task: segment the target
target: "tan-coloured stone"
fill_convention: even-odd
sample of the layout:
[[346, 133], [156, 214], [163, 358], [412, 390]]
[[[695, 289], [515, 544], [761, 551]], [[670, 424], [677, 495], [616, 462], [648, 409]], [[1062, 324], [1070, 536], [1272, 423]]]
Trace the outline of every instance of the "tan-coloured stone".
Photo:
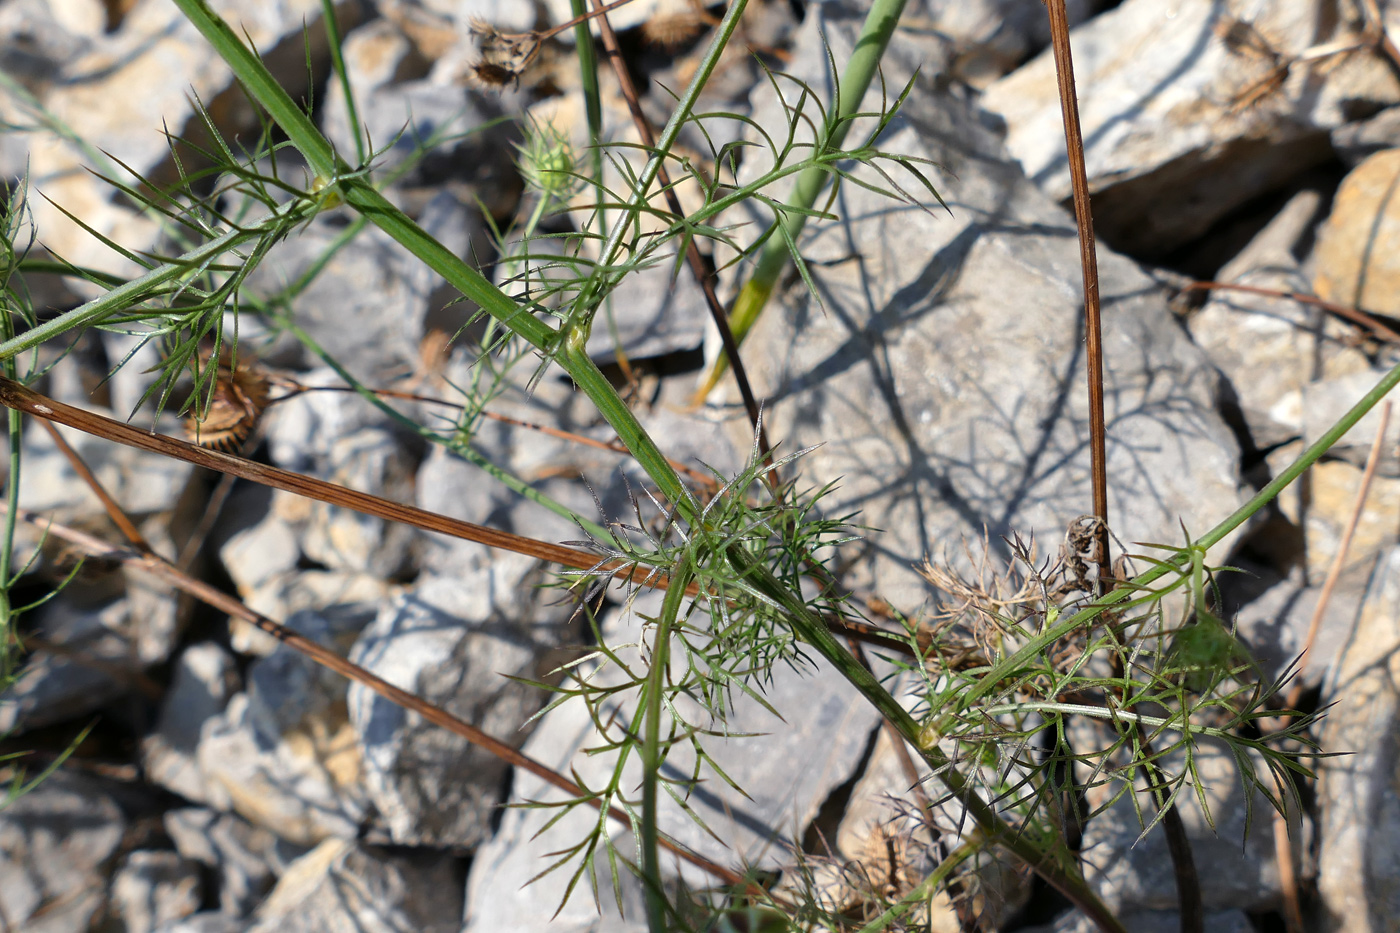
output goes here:
[[1322, 297], [1342, 304], [1361, 307], [1369, 311], [1390, 314], [1400, 313], [1400, 148], [1377, 152], [1361, 163], [1344, 179], [1335, 197], [1332, 212], [1319, 234], [1316, 255], [1315, 291]]
[[[1303, 517], [1309, 578], [1321, 580], [1326, 575], [1339, 547], [1341, 537], [1352, 514], [1362, 475], [1361, 469], [1346, 461], [1329, 461], [1315, 464], [1308, 476], [1308, 503]], [[1395, 543], [1400, 505], [1400, 480], [1375, 476], [1346, 556], [1347, 566], [1354, 567], [1373, 561], [1378, 554]]]
[[1400, 681], [1400, 550], [1392, 549], [1380, 561], [1358, 623], [1335, 676], [1324, 691], [1323, 701], [1332, 703], [1325, 721], [1321, 747], [1335, 756], [1319, 760], [1318, 800], [1321, 817], [1318, 888], [1323, 907], [1324, 929], [1341, 933], [1393, 933], [1400, 930], [1400, 784], [1395, 765], [1395, 749], [1400, 730], [1400, 694], [1396, 686]]

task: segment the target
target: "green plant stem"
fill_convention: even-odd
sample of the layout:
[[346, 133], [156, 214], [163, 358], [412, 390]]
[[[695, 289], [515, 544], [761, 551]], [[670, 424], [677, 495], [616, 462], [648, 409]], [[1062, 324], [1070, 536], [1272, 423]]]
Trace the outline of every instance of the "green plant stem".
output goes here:
[[932, 897], [937, 889], [959, 865], [985, 847], [985, 840], [975, 835], [967, 840], [940, 862], [937, 868], [895, 904], [860, 929], [857, 933], [881, 933], [920, 903]]
[[[575, 49], [580, 68], [581, 88], [584, 97], [586, 118], [591, 140], [601, 140], [603, 127], [600, 95], [598, 82], [597, 57], [591, 33], [591, 23], [585, 19], [574, 25]], [[595, 184], [601, 185], [602, 175], [602, 148], [594, 145], [590, 150], [592, 174]], [[575, 20], [588, 14], [587, 0], [570, 0], [571, 10]]]
[[157, 286], [172, 282], [214, 261], [223, 253], [261, 237], [271, 226], [296, 224], [314, 214], [314, 208], [302, 201], [294, 201], [272, 212], [255, 227], [234, 230], [182, 255], [174, 262], [163, 263], [145, 274], [116, 287], [97, 298], [0, 343], [0, 359], [7, 359], [70, 330], [101, 321], [104, 317], [121, 311], [139, 301]]
[[[620, 397], [584, 351], [587, 333], [570, 332], [559, 347], [561, 333], [531, 314], [401, 212], [360, 175], [352, 175], [336, 181], [345, 201], [410, 251], [447, 282], [505, 326], [540, 351], [555, 354], [555, 358], [610, 423], [620, 439], [666, 497], [681, 506], [688, 521], [694, 516], [682, 482]], [[175, 0], [178, 6], [220, 54], [249, 91], [287, 135], [315, 172], [327, 177], [341, 177], [349, 168], [337, 160], [328, 142], [270, 74], [259, 58], [240, 41], [227, 23], [202, 0]], [[728, 30], [720, 33], [659, 142], [664, 152], [673, 144], [681, 126], [680, 114], [687, 113], [716, 63], [719, 51], [736, 25], [745, 0], [737, 0], [726, 19]], [[651, 159], [649, 177], [654, 180], [659, 154]]]
[[659, 826], [657, 808], [662, 756], [660, 738], [664, 694], [669, 668], [669, 643], [671, 627], [676, 623], [692, 573], [689, 563], [683, 563], [677, 569], [671, 585], [666, 592], [655, 633], [652, 657], [646, 683], [646, 713], [641, 757], [643, 770], [641, 837], [643, 864], [643, 879], [646, 890], [649, 933], [667, 933], [667, 904], [664, 891], [658, 841]]
[[[731, 0], [730, 5], [718, 26], [693, 78], [680, 98], [667, 123], [658, 136], [654, 151], [638, 177], [630, 204], [632, 212], [639, 212], [646, 203], [650, 189], [656, 180], [667, 153], [671, 152], [684, 125], [693, 111], [701, 92], [719, 63], [725, 49], [739, 23], [748, 0]], [[596, 275], [604, 275], [619, 253], [628, 223], [619, 223], [609, 235], [600, 253], [601, 258]], [[594, 289], [585, 289], [580, 296], [580, 307], [596, 293], [596, 284]]]
[[[757, 321], [791, 256], [789, 244], [795, 244], [817, 199], [831, 174], [821, 166], [814, 164], [803, 169], [785, 206], [799, 210], [785, 210], [764, 235], [766, 241], [750, 279], [741, 288], [730, 316], [730, 325], [737, 348]], [[839, 82], [837, 106], [828, 146], [836, 149], [841, 146], [875, 74], [905, 6], [905, 0], [874, 0]], [[713, 389], [728, 368], [727, 356], [720, 355], [705, 377], [697, 397], [702, 398]], [[781, 224], [782, 235], [775, 235]]]
[[356, 148], [357, 164], [364, 165], [367, 160], [366, 147], [353, 91], [345, 66], [342, 51], [342, 40], [337, 22], [333, 0], [322, 0], [322, 19], [326, 31], [333, 70], [337, 76], [347, 109], [347, 122], [354, 137]]

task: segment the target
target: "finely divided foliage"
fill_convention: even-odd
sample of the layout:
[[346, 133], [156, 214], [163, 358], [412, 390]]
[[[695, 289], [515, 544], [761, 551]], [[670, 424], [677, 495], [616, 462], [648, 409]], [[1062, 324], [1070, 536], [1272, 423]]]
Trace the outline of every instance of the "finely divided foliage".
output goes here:
[[[1066, 832], [1123, 798], [1137, 807], [1145, 835], [1187, 794], [1210, 810], [1194, 758], [1204, 742], [1228, 747], [1244, 781], [1281, 809], [1298, 773], [1306, 719], [1272, 729], [1280, 683], [1264, 683], [1214, 606], [1207, 549], [1278, 493], [1400, 379], [1396, 372], [1252, 502], [1202, 537], [1134, 556], [1112, 580], [1087, 574], [1077, 545], [1046, 561], [1018, 544], [1019, 561], [992, 580], [964, 580], [936, 565], [927, 574], [950, 599], [937, 621], [866, 619], [865, 605], [842, 590], [835, 549], [858, 536], [877, 535], [823, 509], [827, 486], [802, 476], [802, 451], [772, 459], [758, 446], [737, 476], [680, 474], [584, 349], [598, 314], [627, 275], [680, 257], [690, 239], [707, 240], [760, 270], [740, 292], [742, 338], [788, 259], [815, 292], [797, 245], [803, 221], [831, 216], [813, 205], [824, 184], [860, 184], [906, 202], [943, 203], [916, 159], [880, 150], [879, 140], [918, 78], [871, 114], [857, 111], [884, 44], [861, 43], [861, 68], [846, 71], [831, 106], [800, 81], [771, 74], [791, 123], [752, 127], [773, 163], [759, 178], [740, 183], [737, 143], [711, 150], [709, 173], [676, 151], [681, 128], [746, 118], [694, 109], [746, 5], [734, 0], [654, 147], [596, 147], [584, 156], [548, 126], [526, 126], [519, 159], [531, 206], [515, 228], [494, 230], [505, 272], [499, 289], [384, 198], [372, 140], [358, 140], [353, 165], [332, 147], [237, 34], [200, 0], [176, 0], [261, 106], [265, 132], [240, 151], [206, 118], [206, 147], [171, 146], [197, 164], [172, 189], [111, 179], [113, 187], [167, 225], [163, 256], [105, 243], [145, 271], [128, 281], [26, 257], [25, 189], [8, 192], [0, 272], [6, 309], [0, 359], [6, 379], [27, 384], [40, 377], [31, 351], [43, 344], [68, 347], [87, 327], [113, 330], [161, 347], [161, 365], [148, 398], [205, 424], [241, 371], [238, 321], [246, 313], [301, 341], [367, 399], [428, 442], [445, 446], [577, 524], [598, 566], [561, 575], [591, 625], [595, 647], [533, 685], [553, 696], [540, 715], [563, 703], [582, 704], [597, 730], [591, 751], [610, 758], [611, 779], [550, 807], [599, 811], [587, 836], [560, 840], [540, 873], [567, 872], [571, 896], [603, 896], [628, 871], [643, 879], [650, 929], [897, 929], [913, 923], [938, 890], [968, 891], [979, 863], [997, 848], [1043, 876], [1107, 931], [1123, 929], [1086, 883]], [[728, 718], [737, 696], [768, 706], [764, 691], [777, 665], [803, 667], [818, 656], [831, 663], [882, 715], [931, 776], [912, 824], [953, 838], [931, 872], [898, 889], [870, 882], [839, 904], [815, 880], [814, 861], [797, 847], [784, 885], [730, 868], [705, 892], [681, 888], [664, 873], [658, 796], [665, 793], [698, 822], [686, 799], [699, 780], [732, 783], [706, 750], [732, 736]], [[455, 337], [473, 343], [476, 362], [452, 419], [419, 424], [344, 369], [298, 325], [290, 307], [331, 256], [373, 223], [479, 306], [481, 320]], [[565, 372], [608, 422], [649, 481], [633, 491], [633, 513], [600, 522], [554, 502], [477, 454], [472, 441], [488, 409], [520, 366]], [[243, 288], [261, 260], [319, 213], [344, 204], [354, 217], [320, 263], [272, 297], [255, 298]], [[10, 477], [0, 582], [0, 685], [12, 680], [17, 662], [13, 589], [26, 560], [13, 554], [20, 468], [20, 413], [9, 410]], [[39, 270], [74, 276], [101, 287], [102, 295], [46, 322], [34, 318], [20, 274]], [[664, 587], [660, 609], [631, 643], [612, 643], [594, 611], [600, 591], [625, 586], [624, 599]], [[658, 196], [661, 167], [699, 192], [699, 207], [679, 216]], [[759, 238], [722, 225], [728, 210], [747, 201], [760, 206], [773, 222]], [[843, 639], [881, 625], [878, 668]], [[876, 3], [866, 34], [889, 39], [899, 5]], [[577, 231], [541, 234], [544, 219], [567, 209]], [[629, 822], [635, 847], [614, 847], [609, 819]], [[770, 192], [792, 175], [803, 179], [787, 204]], [[691, 763], [682, 778], [662, 770], [672, 755]], [[415, 140], [419, 156], [446, 139]], [[605, 162], [623, 187], [604, 185]], [[357, 113], [341, 68], [340, 90]]]

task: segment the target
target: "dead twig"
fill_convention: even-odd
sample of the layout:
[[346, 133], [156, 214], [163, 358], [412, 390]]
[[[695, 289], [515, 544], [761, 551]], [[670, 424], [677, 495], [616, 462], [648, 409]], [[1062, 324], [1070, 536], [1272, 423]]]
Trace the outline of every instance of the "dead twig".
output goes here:
[[[602, 557], [590, 552], [544, 542], [441, 515], [331, 483], [153, 433], [58, 402], [9, 379], [0, 377], [0, 405], [120, 443], [319, 501], [426, 530], [533, 557], [592, 574], [607, 574], [618, 580], [662, 590], [669, 585], [670, 576], [634, 561]], [[902, 637], [861, 621], [827, 618], [827, 624], [835, 634], [856, 637], [878, 646], [912, 655], [915, 651]], [[697, 584], [687, 586], [687, 595], [699, 595]]]
[[1368, 329], [1375, 338], [1388, 342], [1400, 343], [1400, 332], [1392, 328], [1374, 316], [1358, 309], [1326, 300], [1314, 295], [1294, 291], [1212, 281], [1191, 281], [1180, 288], [1180, 292], [1203, 290], [1214, 291], [1219, 290], [1232, 291], [1290, 300], [1315, 306]]

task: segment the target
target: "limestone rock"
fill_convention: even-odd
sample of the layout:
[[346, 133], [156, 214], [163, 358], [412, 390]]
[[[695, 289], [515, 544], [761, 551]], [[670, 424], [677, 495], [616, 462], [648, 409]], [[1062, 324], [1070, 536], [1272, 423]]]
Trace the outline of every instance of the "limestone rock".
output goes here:
[[206, 911], [197, 913], [159, 928], [158, 933], [244, 933], [246, 924], [233, 917], [214, 911]]
[[[822, 505], [829, 515], [861, 510], [855, 521], [882, 529], [876, 554], [863, 581], [895, 605], [916, 607], [928, 592], [911, 567], [944, 549], [956, 558], [960, 540], [1033, 533], [1052, 541], [1090, 504], [1087, 414], [1082, 366], [1082, 287], [1073, 221], [1008, 162], [956, 90], [912, 94], [880, 147], [934, 160], [933, 182], [949, 201], [951, 213], [907, 206], [847, 185], [833, 207], [841, 222], [809, 225], [801, 244], [822, 302], [820, 306], [799, 284], [771, 306], [744, 346], [751, 378], [767, 404], [768, 431], [791, 451], [820, 444], [800, 461], [805, 476], [841, 483]], [[1172, 319], [1162, 294], [1134, 263], [1101, 248], [1110, 522], [1122, 541], [1180, 541], [1181, 528], [1206, 529], [1237, 507], [1237, 444], [1215, 410], [1217, 375]], [[804, 26], [798, 44], [814, 43], [821, 27], [840, 61], [860, 20], [860, 10], [828, 2]], [[774, 118], [771, 102], [757, 108], [758, 123]]]
[[[375, 387], [414, 371], [430, 312], [436, 310], [434, 296], [443, 283], [435, 273], [377, 227], [371, 225], [334, 252], [312, 282], [291, 303], [297, 324], [326, 352], [367, 385]], [[297, 233], [277, 245], [249, 279], [249, 288], [264, 296], [275, 295], [321, 261], [343, 231], [343, 221], [332, 212], [323, 212]], [[476, 214], [445, 190], [437, 194], [417, 211], [417, 223], [457, 255], [470, 255], [469, 247], [481, 226]], [[300, 354], [306, 365], [320, 361], [288, 334], [267, 352], [274, 354]]]
[[[796, 669], [779, 664], [762, 691], [764, 699], [785, 716], [785, 722], [736, 691], [725, 728], [731, 737], [715, 736], [704, 742], [706, 752], [749, 797], [739, 797], [705, 769], [706, 780], [689, 794], [688, 805], [719, 839], [712, 837], [663, 793], [659, 806], [659, 821], [666, 832], [694, 851], [733, 866], [743, 862], [762, 867], [786, 862], [789, 842], [800, 835], [830, 791], [851, 776], [878, 718], [873, 709], [826, 664], [819, 662]], [[604, 860], [599, 865], [599, 904], [583, 886], [560, 908], [573, 864], [525, 884], [556, 859], [548, 854], [577, 843], [597, 821], [596, 811], [581, 805], [540, 834], [546, 823], [559, 816], [553, 809], [512, 809], [507, 811], [494, 838], [478, 852], [468, 881], [465, 933], [494, 930], [543, 931], [646, 929], [641, 890], [635, 877], [624, 869], [618, 881], [624, 901], [620, 917]], [[612, 757], [579, 754], [599, 741], [591, 718], [581, 703], [568, 702], [548, 712], [524, 747], [523, 752], [564, 773], [576, 772], [588, 786], [597, 786], [611, 774]], [[512, 783], [512, 801], [561, 801], [563, 793], [518, 770]], [[690, 750], [680, 745], [671, 749], [665, 768], [666, 776], [685, 781], [692, 771]], [[637, 640], [636, 620], [605, 623], [604, 634], [614, 646]], [[665, 867], [695, 885], [712, 885], [713, 879], [666, 856]], [[625, 828], [610, 824], [605, 828], [621, 851], [631, 851], [634, 845]], [[639, 597], [634, 612], [654, 615], [660, 603], [654, 594]], [[624, 787], [636, 787], [635, 755], [623, 775]], [[609, 683], [606, 671], [597, 682]]]
[[1400, 312], [1400, 229], [1400, 200], [1396, 196], [1400, 180], [1400, 149], [1388, 149], [1370, 156], [1347, 175], [1336, 195], [1331, 213], [1319, 234], [1316, 252], [1315, 290], [1323, 298], [1376, 313], [1393, 315]]
[[[1303, 421], [1283, 402], [1291, 393], [1300, 392], [1310, 381], [1371, 370], [1366, 355], [1346, 341], [1356, 330], [1316, 308], [1286, 299], [1220, 289], [1187, 323], [1194, 341], [1224, 374], [1257, 447], [1264, 448], [1300, 435]], [[1224, 266], [1216, 276], [1218, 281], [1250, 287], [1305, 292], [1309, 289], [1295, 252], [1310, 229], [1320, 201], [1318, 193], [1306, 190], [1293, 198], [1241, 253]]]
[[[1343, 461], [1329, 461], [1315, 464], [1309, 475], [1310, 505], [1302, 517], [1310, 578], [1323, 580], [1337, 552], [1342, 535], [1351, 518], [1362, 475], [1358, 467]], [[1394, 518], [1400, 508], [1400, 479], [1378, 475], [1373, 481], [1353, 538], [1345, 557], [1347, 567], [1368, 567], [1396, 542], [1397, 530]]]
[[[1260, 667], [1263, 679], [1273, 679], [1302, 652], [1310, 622], [1317, 605], [1323, 575], [1310, 574], [1311, 585], [1304, 585], [1301, 567], [1240, 609], [1233, 617], [1238, 635]], [[1374, 555], [1355, 564], [1341, 577], [1324, 610], [1314, 644], [1299, 666], [1298, 678], [1309, 687], [1319, 684], [1326, 673], [1338, 660], [1363, 598], [1368, 580], [1374, 569]]]
[[140, 850], [129, 854], [114, 876], [112, 883], [112, 896], [117, 914], [125, 924], [127, 933], [153, 933], [157, 928], [180, 920], [195, 913], [200, 905], [201, 887], [198, 866], [172, 851]]
[[[1174, 933], [1181, 928], [1180, 915], [1175, 911], [1142, 911], [1120, 914], [1119, 918], [1130, 933]], [[1243, 910], [1206, 911], [1203, 928], [1206, 933], [1251, 933], [1255, 928], [1248, 914]], [[1058, 918], [1052, 926], [1026, 928], [1023, 933], [1091, 933], [1099, 928], [1095, 923], [1078, 911], [1071, 911]]]
[[250, 933], [456, 933], [461, 923], [461, 868], [455, 859], [431, 852], [394, 854], [344, 840], [330, 838], [292, 864], [260, 908]]
[[217, 878], [219, 906], [223, 915], [231, 918], [244, 917], [250, 914], [293, 858], [305, 853], [305, 849], [284, 843], [269, 830], [252, 825], [236, 815], [203, 808], [184, 808], [166, 812], [163, 825], [181, 855], [208, 867]]
[[1331, 142], [1339, 157], [1349, 166], [1353, 168], [1366, 159], [1378, 152], [1400, 146], [1400, 107], [1391, 106], [1381, 111], [1368, 119], [1343, 125], [1332, 132]]
[[59, 770], [34, 790], [0, 810], [0, 899], [8, 925], [32, 933], [86, 933], [105, 902], [110, 861], [121, 840], [126, 823], [116, 803], [96, 782]]
[[177, 662], [170, 687], [164, 699], [155, 731], [142, 741], [142, 760], [147, 778], [192, 801], [206, 801], [208, 792], [195, 760], [195, 755], [204, 723], [224, 710], [230, 697], [239, 689], [239, 678], [233, 657], [217, 643], [205, 642], [187, 647]]
[[[1096, 228], [1113, 247], [1137, 256], [1161, 255], [1197, 236], [1230, 211], [1329, 157], [1328, 131], [1348, 121], [1352, 113], [1400, 102], [1400, 84], [1382, 58], [1365, 50], [1301, 61], [1294, 57], [1332, 41], [1345, 45], [1360, 40], [1361, 22], [1353, 7], [1333, 20], [1322, 0], [1260, 6], [1241, 0], [1128, 0], [1074, 30], [1071, 37]], [[1008, 148], [1032, 179], [1055, 199], [1069, 198], [1070, 190], [1053, 60], [1049, 50], [989, 88], [983, 104], [1006, 120]]]
[[96, 589], [97, 605], [86, 605], [79, 593], [62, 592], [40, 609], [37, 621], [37, 637], [30, 640], [31, 651], [15, 682], [0, 694], [0, 732], [36, 729], [91, 712], [127, 692], [148, 687], [133, 631], [140, 620], [134, 617], [132, 600], [125, 597], [104, 601]]
[[[1367, 369], [1335, 375], [1303, 386], [1299, 392], [1282, 398], [1277, 407], [1290, 412], [1301, 410], [1302, 436], [1305, 443], [1315, 442], [1370, 391], [1381, 379], [1383, 371]], [[1380, 411], [1383, 401], [1372, 409], [1330, 449], [1329, 455], [1340, 457], [1358, 466], [1364, 465], [1380, 425]], [[1383, 440], [1383, 452], [1393, 451], [1400, 440], [1400, 413], [1392, 412], [1392, 417]], [[1382, 456], [1377, 469], [1382, 476], [1400, 477], [1400, 464], [1394, 456]], [[1393, 392], [1389, 398], [1393, 403], [1396, 399]], [[1400, 362], [1392, 356], [1388, 362]]]
[[[479, 572], [454, 579], [424, 578], [411, 592], [387, 607], [357, 641], [350, 659], [391, 682], [443, 708], [507, 743], [518, 744], [529, 734], [521, 729], [547, 698], [538, 689], [505, 679], [510, 676], [540, 678], [542, 660], [561, 640], [568, 607], [540, 608], [532, 592], [535, 560], [503, 553]], [[350, 715], [362, 752], [370, 796], [396, 844], [472, 848], [488, 836], [498, 811], [509, 767], [497, 758], [356, 683], [348, 694]]]
[[[221, 809], [231, 809], [291, 842], [311, 846], [328, 837], [354, 838], [366, 818], [368, 801], [362, 784], [363, 764], [348, 717], [345, 679], [284, 646], [249, 668], [247, 691], [232, 698], [224, 712], [204, 723], [196, 758], [209, 786], [209, 803]], [[289, 627], [343, 655], [366, 620], [363, 616], [312, 613], [307, 611], [286, 620]]]

